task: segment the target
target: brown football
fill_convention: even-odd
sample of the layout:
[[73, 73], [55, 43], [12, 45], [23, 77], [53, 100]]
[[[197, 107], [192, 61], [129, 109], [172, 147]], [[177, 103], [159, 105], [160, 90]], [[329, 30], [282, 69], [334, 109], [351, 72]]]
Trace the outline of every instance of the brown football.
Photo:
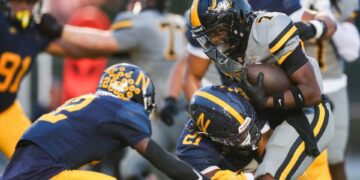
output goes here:
[[290, 88], [292, 84], [285, 72], [278, 66], [274, 64], [252, 64], [248, 66], [248, 80], [253, 86], [256, 82], [257, 77], [260, 72], [264, 72], [264, 87], [266, 95], [274, 95], [275, 93], [282, 92]]

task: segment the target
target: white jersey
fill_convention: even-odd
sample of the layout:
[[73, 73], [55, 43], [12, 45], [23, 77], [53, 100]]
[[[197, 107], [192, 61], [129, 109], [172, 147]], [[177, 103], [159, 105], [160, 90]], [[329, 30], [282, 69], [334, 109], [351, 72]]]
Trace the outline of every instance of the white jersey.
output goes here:
[[[322, 81], [319, 67], [314, 59], [315, 58], [307, 57], [301, 46], [299, 37], [297, 34], [297, 30], [288, 16], [282, 13], [257, 11], [255, 13], [256, 17], [253, 22], [248, 41], [248, 45], [246, 51], [244, 61], [247, 63], [272, 63], [277, 64], [283, 68], [289, 75], [298, 67], [302, 65], [301, 63], [305, 63], [304, 59], [308, 59], [312, 65], [320, 88], [322, 91]], [[238, 78], [243, 65], [237, 62], [228, 59], [224, 64], [216, 63], [216, 64], [226, 75]]]
[[185, 22], [181, 16], [167, 13], [162, 14], [155, 10], [146, 10], [137, 14], [127, 13], [120, 13], [116, 18], [112, 26], [113, 33], [117, 40], [119, 45], [119, 52], [126, 52], [130, 54], [131, 62], [129, 62], [139, 66], [149, 73], [156, 87], [156, 102], [160, 102], [164, 96], [167, 77], [171, 68], [176, 60], [183, 55], [186, 45], [186, 39], [184, 35]]

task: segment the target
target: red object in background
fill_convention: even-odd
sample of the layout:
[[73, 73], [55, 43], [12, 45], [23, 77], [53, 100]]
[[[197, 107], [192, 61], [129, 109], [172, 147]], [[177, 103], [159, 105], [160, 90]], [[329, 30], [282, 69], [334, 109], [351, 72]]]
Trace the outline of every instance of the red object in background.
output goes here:
[[[63, 70], [63, 81], [62, 102], [74, 97], [88, 93], [94, 93], [95, 91], [100, 77], [107, 64], [107, 59], [102, 57], [103, 58], [83, 58], [77, 59], [69, 58], [65, 58]], [[106, 14], [99, 9], [98, 7], [94, 6], [86, 6], [78, 9], [73, 13], [69, 20], [68, 24], [76, 26], [87, 27], [91, 27], [101, 29], [108, 29], [110, 25], [110, 21]]]

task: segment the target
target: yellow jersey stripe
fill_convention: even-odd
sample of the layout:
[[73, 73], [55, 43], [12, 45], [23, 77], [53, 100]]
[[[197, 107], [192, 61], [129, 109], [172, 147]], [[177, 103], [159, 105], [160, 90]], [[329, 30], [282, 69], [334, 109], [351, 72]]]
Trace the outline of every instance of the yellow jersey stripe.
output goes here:
[[280, 65], [285, 61], [290, 54], [292, 54], [293, 51], [291, 51], [287, 53], [281, 57], [279, 59], [277, 63]]
[[201, 24], [198, 14], [198, 8], [199, 0], [194, 0], [191, 8], [190, 15], [190, 22], [192, 27], [196, 27], [201, 26]]
[[270, 48], [270, 51], [272, 54], [281, 48], [289, 39], [296, 31], [298, 29], [294, 26], [292, 26], [290, 30], [277, 42], [274, 46]]
[[211, 101], [227, 110], [240, 124], [243, 124], [244, 120], [242, 116], [233, 108], [228, 104], [215, 96], [212, 95], [208, 93], [200, 91], [197, 91], [195, 94], [195, 95], [200, 96]]
[[110, 29], [115, 30], [123, 29], [127, 28], [131, 28], [133, 25], [132, 21], [130, 20], [123, 20], [125, 21], [121, 21], [114, 23], [116, 24], [111, 25]]
[[[305, 150], [305, 143], [306, 142], [302, 141], [298, 148], [295, 151], [290, 161], [287, 165], [283, 172], [281, 173], [280, 180], [286, 179], [289, 173], [293, 168], [295, 164], [304, 150]], [[325, 109], [322, 103], [318, 106], [319, 108], [319, 118], [317, 123], [314, 129], [313, 130], [315, 138], [319, 133], [321, 128], [324, 124], [325, 118]]]

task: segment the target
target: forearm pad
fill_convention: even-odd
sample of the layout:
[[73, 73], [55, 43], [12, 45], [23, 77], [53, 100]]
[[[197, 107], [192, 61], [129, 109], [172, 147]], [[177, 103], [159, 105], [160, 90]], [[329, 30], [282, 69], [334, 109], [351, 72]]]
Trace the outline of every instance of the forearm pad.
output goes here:
[[190, 166], [184, 162], [180, 160], [177, 159], [162, 148], [158, 145], [152, 140], [150, 140], [147, 146], [146, 152], [145, 152], [143, 156], [159, 169], [171, 178], [174, 179], [183, 180], [181, 179], [195, 180], [208, 179], [208, 178], [202, 175]]

